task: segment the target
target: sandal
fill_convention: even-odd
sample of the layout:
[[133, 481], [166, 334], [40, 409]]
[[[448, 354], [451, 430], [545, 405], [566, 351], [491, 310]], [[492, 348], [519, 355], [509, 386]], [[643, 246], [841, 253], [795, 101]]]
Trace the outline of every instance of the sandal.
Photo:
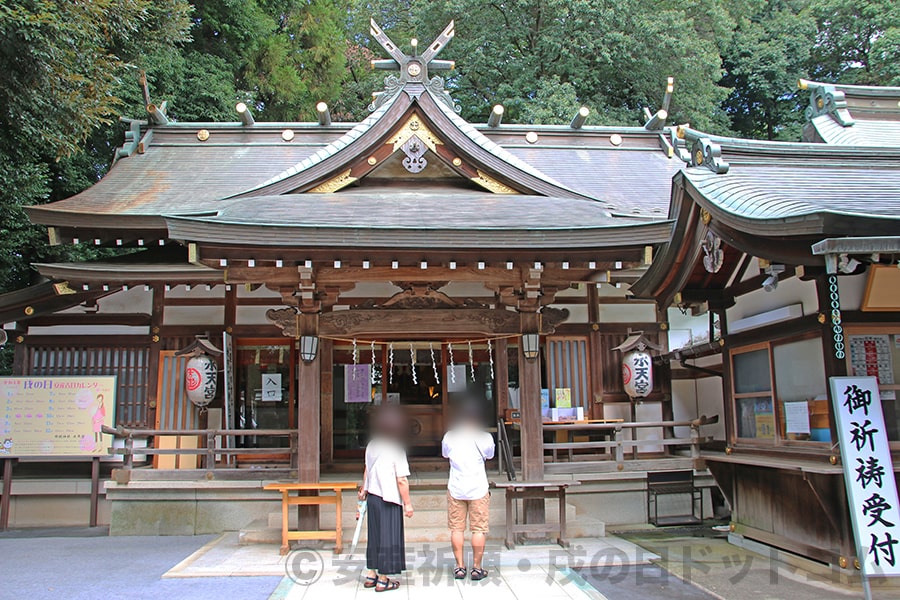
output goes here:
[[453, 571], [454, 579], [459, 580], [465, 579], [466, 575], [467, 575], [467, 571], [466, 567], [458, 567]]
[[378, 580], [375, 587], [375, 591], [380, 593], [381, 592], [397, 590], [400, 586], [400, 582], [396, 580], [389, 580]]
[[479, 581], [484, 579], [488, 576], [488, 572], [486, 570], [479, 568], [473, 568], [471, 571], [471, 581]]
[[370, 589], [376, 587], [378, 581], [377, 577], [365, 577], [365, 581], [363, 585], [364, 588]]

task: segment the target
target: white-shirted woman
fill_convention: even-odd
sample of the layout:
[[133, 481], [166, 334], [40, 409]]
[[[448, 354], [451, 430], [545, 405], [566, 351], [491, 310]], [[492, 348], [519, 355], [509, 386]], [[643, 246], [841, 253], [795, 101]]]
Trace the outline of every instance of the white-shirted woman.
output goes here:
[[399, 581], [390, 577], [401, 573], [406, 567], [403, 517], [413, 517], [413, 508], [410, 498], [408, 477], [410, 472], [403, 442], [408, 428], [404, 413], [397, 406], [387, 405], [379, 408], [373, 416], [373, 435], [366, 448], [364, 478], [359, 493], [360, 500], [366, 500], [368, 519], [367, 527], [368, 537], [366, 557], [368, 569], [363, 587], [374, 588], [377, 593], [399, 589]]

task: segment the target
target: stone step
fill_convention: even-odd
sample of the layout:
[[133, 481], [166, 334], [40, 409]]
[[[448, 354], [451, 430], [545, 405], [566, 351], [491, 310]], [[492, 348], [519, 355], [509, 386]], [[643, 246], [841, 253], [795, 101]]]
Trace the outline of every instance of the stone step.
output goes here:
[[[239, 532], [239, 543], [243, 545], [264, 544], [280, 544], [281, 536], [280, 527], [270, 527], [265, 519], [258, 519]], [[405, 538], [407, 542], [449, 542], [450, 536], [445, 522], [439, 525], [425, 526], [412, 526], [408, 520], [405, 529]], [[572, 539], [580, 538], [601, 537], [605, 536], [605, 523], [589, 517], [580, 516], [576, 519], [567, 523], [567, 536]], [[501, 541], [505, 538], [505, 522], [501, 520], [500, 524], [491, 523], [488, 539]], [[343, 535], [345, 547], [348, 548], [355, 530], [356, 522], [352, 521], [344, 530]], [[367, 539], [367, 531], [364, 523], [360, 537], [360, 543], [365, 543]], [[553, 518], [548, 518], [549, 523], [555, 522]]]
[[[411, 529], [436, 526], [446, 527], [447, 519], [446, 498], [439, 507], [425, 508], [413, 497], [413, 504], [415, 513], [413, 518], [406, 521], [406, 528]], [[489, 515], [489, 522], [492, 527], [505, 524], [505, 502], [492, 499]], [[342, 519], [344, 527], [355, 527], [356, 502], [343, 506]], [[320, 512], [320, 527], [330, 528], [335, 526], [335, 511], [330, 507], [324, 507]], [[558, 522], [558, 500], [547, 500], [545, 508], [549, 522]], [[281, 528], [282, 511], [268, 513], [268, 527]], [[566, 516], [568, 522], [573, 522], [578, 518], [576, 506], [568, 504]], [[289, 514], [289, 524], [291, 528], [296, 527], [297, 519], [297, 511], [291, 510]]]
[[[430, 541], [449, 542], [449, 532], [447, 528], [446, 490], [413, 491], [412, 498], [415, 509], [414, 518], [405, 521], [406, 540], [410, 542], [421, 542]], [[282, 514], [279, 510], [249, 524], [239, 532], [240, 544], [280, 544]], [[605, 536], [605, 523], [585, 513], [580, 514], [575, 506], [567, 503], [566, 518], [569, 538]], [[503, 490], [492, 490], [492, 501], [489, 515], [490, 539], [501, 540], [505, 538], [505, 504]], [[345, 543], [349, 543], [356, 528], [356, 500], [352, 495], [345, 495], [342, 515]], [[320, 527], [327, 529], [335, 527], [335, 512], [326, 506], [321, 510]], [[548, 499], [546, 503], [547, 523], [558, 523], [558, 500]], [[297, 510], [291, 510], [289, 516], [289, 527], [293, 529], [297, 527]], [[366, 541], [367, 533], [365, 523], [361, 532], [361, 541]]]

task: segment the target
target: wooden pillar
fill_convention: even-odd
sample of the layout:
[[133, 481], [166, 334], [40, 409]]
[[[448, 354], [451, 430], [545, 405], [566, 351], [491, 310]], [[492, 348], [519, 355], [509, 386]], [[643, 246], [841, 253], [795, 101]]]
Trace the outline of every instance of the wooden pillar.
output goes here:
[[334, 384], [333, 377], [333, 340], [321, 340], [319, 348], [321, 371], [320, 397], [321, 401], [321, 425], [320, 430], [321, 464], [331, 464], [333, 460], [333, 412], [334, 408], [333, 391]]
[[[824, 315], [824, 323], [821, 323], [821, 329], [825, 372], [826, 378], [844, 376], [848, 375], [847, 361], [836, 357], [834, 345], [834, 324], [832, 320], [831, 285], [829, 278], [834, 276], [824, 274], [816, 278], [819, 314]], [[826, 386], [829, 399], [828, 405], [831, 439], [837, 443], [837, 435], [836, 418], [834, 412], [834, 400], [831, 396], [831, 385]], [[838, 308], [840, 305], [840, 298], [838, 294], [837, 299]]]
[[[662, 420], [667, 421], [674, 421], [671, 366], [668, 362], [656, 366], [662, 398]], [[659, 354], [663, 355], [669, 352], [668, 335], [669, 327], [667, 309], [656, 306], [657, 323], [659, 327], [657, 342], [660, 347]], [[674, 438], [674, 428], [666, 427], [663, 433], [664, 438]], [[666, 454], [670, 454], [670, 447], [664, 447]]]
[[[320, 474], [320, 452], [321, 364], [322, 348], [320, 347], [315, 359], [309, 363], [299, 359], [298, 396], [297, 416], [298, 422], [298, 455], [299, 459], [298, 476], [298, 483], [318, 483]], [[315, 531], [319, 529], [319, 515], [318, 506], [299, 506], [299, 524], [301, 530]], [[318, 335], [318, 314], [303, 313], [298, 315], [299, 335]]]
[[[541, 366], [540, 357], [526, 360], [523, 349], [524, 344], [519, 343], [519, 369], [521, 428], [521, 445], [523, 481], [541, 481], [544, 477], [543, 437], [541, 406]], [[545, 523], [545, 503], [543, 499], [530, 499], [523, 502], [526, 523]], [[536, 313], [521, 313], [522, 333], [534, 333], [540, 330], [540, 315]]]
[[587, 288], [588, 318], [591, 328], [588, 340], [588, 369], [590, 376], [589, 405], [586, 413], [589, 419], [604, 419], [604, 407], [602, 403], [602, 363], [602, 337], [599, 331], [599, 294], [596, 284], [589, 283]]
[[10, 502], [13, 467], [15, 459], [11, 458], [7, 458], [2, 460], [3, 466], [2, 497], [0, 495], [0, 531], [4, 531], [8, 529], [9, 522]]
[[96, 527], [98, 523], [99, 491], [100, 485], [100, 457], [92, 457], [91, 468], [91, 487], [90, 504], [89, 527]]
[[[14, 350], [14, 357], [12, 371], [13, 376], [23, 376], [27, 372], [28, 366], [28, 349], [26, 345], [17, 341]], [[17, 335], [16, 332], [9, 332], [10, 335]]]
[[497, 404], [497, 418], [504, 418], [505, 412], [509, 405], [509, 381], [508, 358], [508, 345], [506, 337], [495, 340], [495, 396]]
[[151, 288], [152, 292], [151, 327], [150, 326], [151, 340], [148, 361], [148, 379], [146, 405], [146, 419], [144, 425], [153, 428], [156, 424], [156, 411], [158, 399], [159, 367], [160, 351], [163, 347], [160, 332], [164, 321], [165, 299], [165, 291], [163, 285], [157, 284]]

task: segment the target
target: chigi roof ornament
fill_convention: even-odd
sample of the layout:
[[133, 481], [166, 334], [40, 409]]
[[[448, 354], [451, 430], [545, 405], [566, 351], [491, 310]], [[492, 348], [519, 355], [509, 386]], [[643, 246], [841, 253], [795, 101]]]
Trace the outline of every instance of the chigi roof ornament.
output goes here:
[[459, 112], [460, 108], [444, 88], [444, 79], [438, 76], [429, 78], [429, 71], [444, 71], [454, 69], [455, 61], [435, 59], [439, 53], [455, 34], [455, 26], [452, 20], [442, 32], [420, 55], [418, 51], [418, 39], [411, 39], [412, 54], [406, 54], [396, 45], [372, 19], [370, 23], [370, 33], [392, 58], [372, 60], [372, 69], [399, 70], [399, 75], [392, 74], [385, 77], [385, 91], [375, 92], [369, 110], [374, 111], [400, 91], [409, 85], [408, 93], [417, 94], [416, 88], [421, 85], [454, 111]]

